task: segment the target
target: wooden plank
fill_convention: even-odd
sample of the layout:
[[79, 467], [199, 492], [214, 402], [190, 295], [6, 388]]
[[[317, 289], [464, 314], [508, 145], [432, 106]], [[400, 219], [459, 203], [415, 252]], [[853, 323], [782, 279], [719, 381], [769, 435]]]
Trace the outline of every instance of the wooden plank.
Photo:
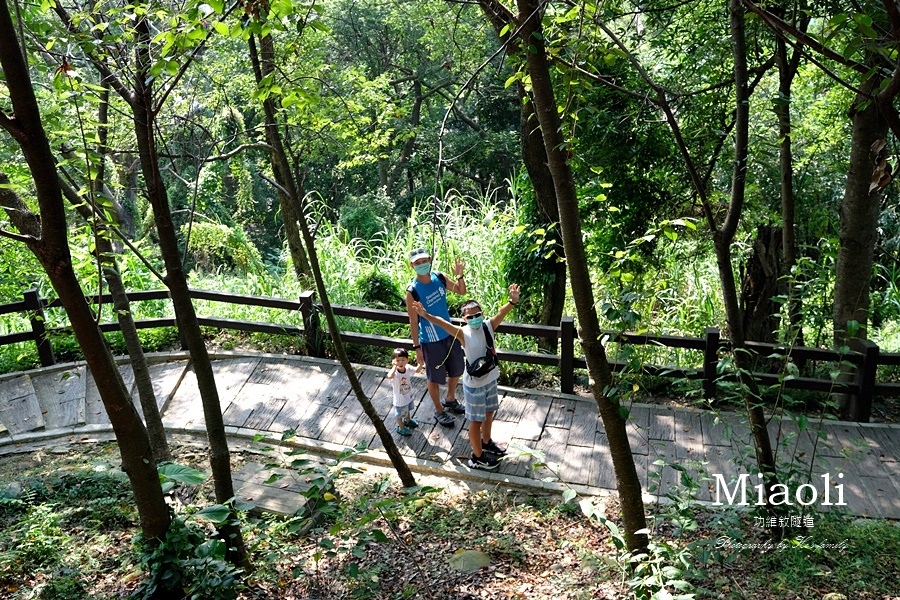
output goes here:
[[700, 412], [681, 410], [676, 409], [674, 413], [675, 421], [675, 454], [677, 458], [692, 461], [703, 460], [703, 445], [702, 426]]
[[514, 432], [510, 438], [516, 438], [533, 443], [539, 439], [548, 414], [551, 407], [552, 402], [549, 398], [535, 397], [528, 399], [527, 403]]
[[249, 383], [245, 383], [238, 394], [227, 407], [222, 415], [226, 426], [244, 427], [249, 417], [254, 410], [262, 406], [270, 399], [272, 392], [272, 388], [266, 384]]
[[[41, 409], [36, 395], [32, 393], [18, 398], [0, 399], [0, 421], [11, 435], [43, 429], [45, 424], [41, 414]], [[22, 377], [27, 379], [28, 375]]]
[[9, 379], [0, 380], [0, 403], [4, 400], [12, 400], [24, 397], [36, 393], [32, 384], [31, 379], [28, 375], [20, 375]]
[[[851, 463], [840, 457], [823, 457], [821, 461], [818, 461], [812, 478], [812, 483], [820, 492], [818, 506], [824, 510], [846, 510], [855, 515], [867, 517], [877, 517], [881, 515], [875, 503], [869, 498], [870, 491], [867, 487], [863, 477], [853, 470]], [[838, 499], [838, 486], [843, 486], [843, 497], [847, 507], [823, 507], [821, 503], [823, 499], [822, 486], [824, 480], [820, 477], [824, 473], [829, 473], [832, 489], [830, 493], [832, 503], [836, 503]]]
[[314, 403], [309, 409], [296, 423], [293, 427], [296, 429], [298, 435], [305, 437], [326, 441], [332, 441], [323, 435], [325, 428], [336, 416], [338, 412], [338, 408], [331, 406]]
[[[110, 422], [96, 384], [92, 374], [88, 371], [86, 383], [85, 398], [84, 405], [85, 415], [84, 422], [87, 424], [109, 424]], [[126, 363], [119, 366], [119, 370], [122, 376], [126, 389], [129, 393], [129, 398], [134, 384], [134, 375], [130, 364]]]
[[605, 433], [597, 432], [595, 439], [595, 443], [590, 460], [590, 469], [589, 484], [598, 487], [606, 489], [616, 489], [616, 481], [613, 463], [609, 449], [609, 443]]
[[649, 426], [650, 430], [649, 437], [651, 441], [655, 440], [674, 441], [675, 439], [674, 426], [674, 414], [671, 409], [660, 407], [652, 407], [649, 419]]
[[[364, 412], [355, 394], [351, 391], [346, 397], [339, 410], [346, 408], [343, 414], [343, 422], [336, 429], [332, 429], [330, 435], [336, 435], [335, 439], [325, 438], [336, 443], [354, 447], [361, 443], [368, 446], [375, 434], [374, 426]], [[385, 372], [372, 369], [364, 369], [359, 379], [363, 392], [371, 401], [378, 387], [385, 378]]]
[[[341, 368], [340, 372], [335, 370], [328, 384], [315, 399], [319, 404], [335, 407], [339, 407], [350, 392], [350, 382]], [[361, 374], [361, 370], [356, 368], [355, 372], [358, 378]]]
[[879, 477], [871, 477], [865, 476], [860, 479], [862, 487], [866, 492], [867, 498], [874, 506], [880, 516], [887, 519], [896, 519], [900, 518], [900, 495], [889, 476]]
[[244, 427], [255, 430], [264, 431], [271, 431], [274, 420], [288, 402], [288, 400], [285, 396], [285, 390], [279, 389], [273, 389], [267, 399], [254, 408], [245, 423]]
[[571, 399], [561, 398], [554, 398], [544, 426], [549, 427], [568, 429], [571, 425], [575, 408], [575, 401]]
[[562, 480], [568, 483], [588, 485], [591, 480], [591, 466], [593, 455], [593, 443], [591, 446], [575, 445], [569, 444], [566, 448], [560, 475]]
[[[523, 457], [514, 458], [510, 455], [500, 459], [500, 464], [499, 471], [510, 476], [523, 477], [531, 477], [532, 474], [531, 461]], [[529, 447], [534, 446], [534, 440], [529, 440], [516, 438], [512, 438], [508, 443]]]
[[[558, 478], [561, 468], [561, 464], [565, 457], [565, 452], [569, 433], [569, 429], [554, 427], [545, 427], [540, 438], [535, 446], [537, 450], [543, 452], [546, 466], [532, 471], [532, 476], [537, 479], [548, 477]], [[530, 458], [527, 462], [531, 463]]]
[[196, 377], [192, 366], [186, 372], [182, 381], [163, 413], [163, 423], [166, 428], [205, 427], [205, 418]]
[[[662, 496], [668, 493], [678, 482], [678, 472], [670, 466], [674, 463], [678, 463], [675, 454], [675, 443], [665, 440], [651, 439], [648, 455], [648, 489], [649, 493]], [[655, 463], [662, 462], [662, 465]]]
[[75, 426], [84, 423], [84, 405], [86, 386], [86, 369], [83, 365], [67, 370], [48, 373], [39, 373], [32, 376], [32, 383], [42, 409], [46, 428], [51, 429]]
[[[158, 407], [162, 409], [174, 394], [188, 366], [188, 361], [170, 361], [172, 362], [158, 363], [149, 365], [149, 371]], [[217, 391], [219, 388], [219, 382], [217, 378]]]
[[704, 446], [723, 446], [730, 447], [732, 444], [731, 433], [733, 430], [731, 424], [734, 419], [733, 415], [708, 411], [704, 411], [701, 415], [701, 422], [703, 441]]
[[861, 427], [860, 432], [869, 445], [873, 452], [881, 461], [894, 462], [900, 461], [900, 427]]
[[279, 433], [283, 433], [289, 430], [295, 430], [297, 435], [304, 437], [317, 438], [324, 423], [318, 423], [323, 418], [333, 416], [333, 411], [328, 413], [321, 411], [325, 405], [316, 401], [323, 396], [322, 392], [332, 384], [339, 367], [317, 363], [303, 363], [302, 368], [297, 374], [297, 379], [293, 385], [281, 390], [285, 398], [284, 404], [269, 426], [270, 430]]
[[593, 448], [595, 436], [599, 428], [598, 414], [596, 404], [591, 402], [577, 402], [568, 440], [568, 446], [576, 445], [589, 448]]
[[260, 358], [233, 358], [213, 361], [212, 365], [221, 409], [224, 413], [228, 409], [260, 362]]
[[646, 456], [649, 451], [649, 428], [650, 410], [645, 407], [632, 407], [629, 411], [629, 417], [626, 423], [626, 432], [628, 436], [631, 449], [633, 455], [641, 455]]
[[715, 501], [717, 483], [714, 476], [720, 474], [728, 485], [742, 472], [747, 472], [741, 468], [742, 461], [733, 446], [712, 445], [705, 448], [705, 458], [707, 462], [704, 468], [709, 480], [700, 482], [700, 488], [697, 499], [705, 501]]
[[522, 394], [514, 392], [500, 392], [499, 405], [496, 415], [506, 421], [518, 423], [528, 407], [530, 399]]

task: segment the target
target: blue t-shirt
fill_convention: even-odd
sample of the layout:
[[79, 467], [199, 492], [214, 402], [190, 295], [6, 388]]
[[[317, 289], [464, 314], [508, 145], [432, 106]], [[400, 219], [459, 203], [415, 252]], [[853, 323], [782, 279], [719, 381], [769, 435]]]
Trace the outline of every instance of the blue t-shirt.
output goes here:
[[[431, 281], [425, 285], [416, 278], [411, 284], [418, 294], [419, 300], [424, 306], [426, 311], [430, 314], [450, 321], [449, 309], [446, 298], [447, 289], [445, 284], [440, 281], [436, 274], [433, 270], [430, 274]], [[441, 328], [429, 322], [423, 318], [419, 316], [419, 343], [428, 343], [442, 340], [450, 335]]]

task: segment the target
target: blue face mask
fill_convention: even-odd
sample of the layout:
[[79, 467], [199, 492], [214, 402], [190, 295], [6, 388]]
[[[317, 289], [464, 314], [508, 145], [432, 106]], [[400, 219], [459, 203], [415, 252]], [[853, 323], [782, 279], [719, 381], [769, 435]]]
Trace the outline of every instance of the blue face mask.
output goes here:
[[413, 268], [417, 275], [427, 275], [431, 270], [431, 263], [427, 262], [418, 265], [414, 265]]
[[466, 321], [468, 325], [474, 329], [479, 329], [482, 327], [484, 319], [483, 316], [479, 316]]

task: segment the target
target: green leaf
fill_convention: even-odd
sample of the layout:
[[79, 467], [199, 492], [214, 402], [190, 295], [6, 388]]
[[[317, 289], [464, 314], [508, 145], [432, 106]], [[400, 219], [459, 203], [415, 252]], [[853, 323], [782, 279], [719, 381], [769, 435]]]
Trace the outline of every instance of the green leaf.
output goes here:
[[575, 490], [571, 488], [569, 488], [564, 491], [562, 495], [564, 503], [568, 503], [575, 498], [577, 494]]
[[221, 504], [217, 504], [205, 508], [196, 513], [195, 517], [217, 524], [222, 524], [231, 516], [231, 510], [226, 506]]
[[206, 480], [207, 474], [194, 468], [174, 463], [165, 463], [158, 466], [158, 472], [162, 480], [166, 478], [186, 484], [191, 485], [200, 485]]

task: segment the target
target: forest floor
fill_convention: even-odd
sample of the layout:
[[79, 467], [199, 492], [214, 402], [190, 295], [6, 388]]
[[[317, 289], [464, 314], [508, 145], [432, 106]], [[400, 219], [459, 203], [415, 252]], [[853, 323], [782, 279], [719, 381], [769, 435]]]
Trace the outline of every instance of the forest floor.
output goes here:
[[[616, 548], [615, 527], [585, 516], [578, 503], [589, 500], [615, 521], [618, 510], [613, 496], [565, 501], [558, 495], [419, 476], [419, 484], [441, 489], [406, 501], [391, 471], [357, 462], [355, 471], [335, 478], [332, 514], [307, 536], [296, 531], [304, 519], [268, 515], [244, 517], [243, 531], [255, 568], [236, 598], [297, 600], [358, 598], [499, 599], [628, 599], [630, 577]], [[146, 579], [132, 542], [138, 529], [127, 483], [119, 470], [118, 453], [113, 443], [61, 440], [57, 444], [0, 456], [0, 599], [125, 598]], [[774, 547], [769, 541], [770, 530], [757, 526], [755, 514], [717, 511], [685, 501], [646, 507], [653, 531], [651, 560], [643, 563], [645, 585], [664, 580], [673, 595], [689, 584], [698, 598], [775, 600], [824, 598], [834, 592], [830, 599], [898, 600], [900, 575], [900, 527], [890, 522], [815, 515], [814, 527], [794, 531], [790, 541]], [[184, 516], [212, 503], [210, 481], [198, 487], [176, 487], [168, 496], [174, 512]], [[189, 438], [169, 440], [177, 463], [206, 470], [205, 445]], [[248, 462], [284, 461], [284, 455], [244, 442], [232, 446], [233, 472]], [[231, 596], [213, 587], [214, 578], [203, 578], [198, 598], [214, 600]], [[316, 466], [300, 478], [308, 479], [327, 466]], [[375, 542], [359, 545], [368, 536]]]

